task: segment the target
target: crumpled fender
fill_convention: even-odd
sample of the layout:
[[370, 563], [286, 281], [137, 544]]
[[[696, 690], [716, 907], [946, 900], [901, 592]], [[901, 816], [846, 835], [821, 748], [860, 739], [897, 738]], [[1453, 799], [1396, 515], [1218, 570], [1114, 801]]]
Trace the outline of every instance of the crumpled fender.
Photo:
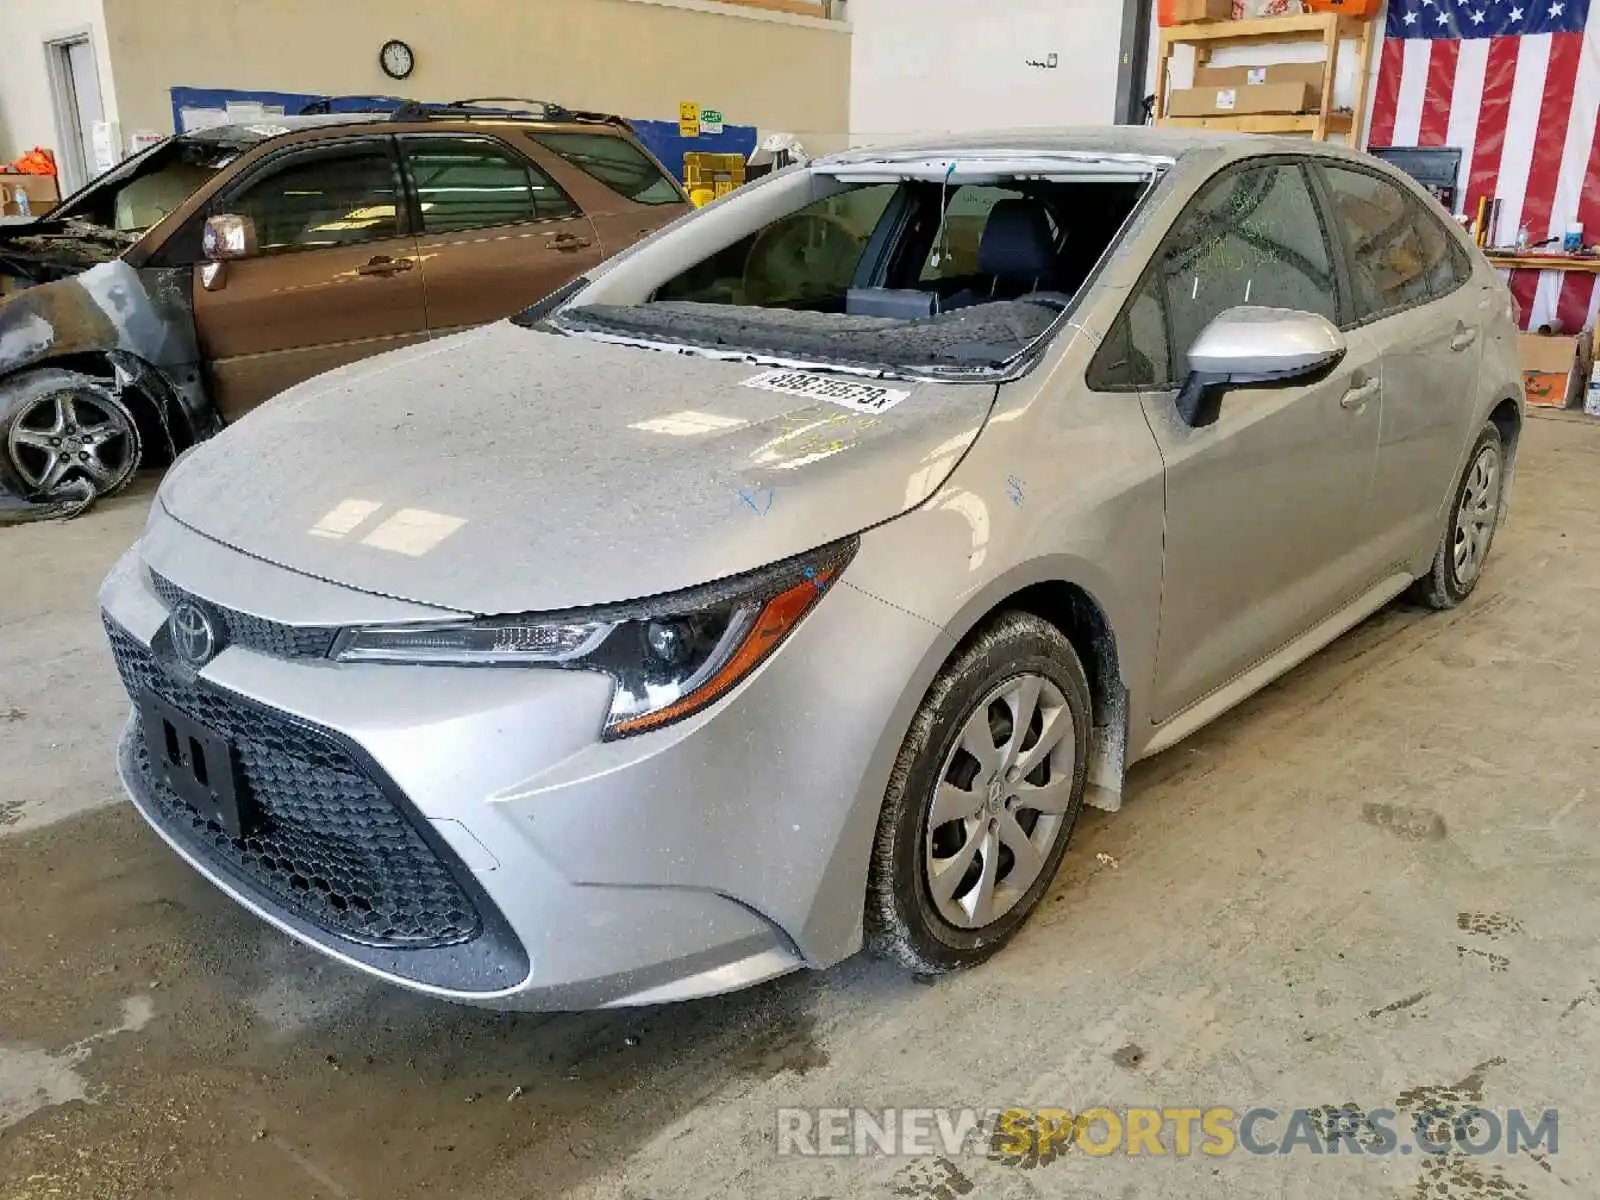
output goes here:
[[139, 271], [120, 259], [96, 265], [76, 276], [31, 287], [0, 301], [0, 378], [54, 357], [83, 352], [123, 350], [159, 367], [188, 366], [197, 360], [192, 299], [182, 270], [159, 269]]
[[[119, 385], [143, 380], [153, 366], [161, 377], [156, 383], [163, 425], [173, 416], [187, 422], [185, 442], [210, 433], [216, 424], [200, 383], [190, 276], [188, 269], [135, 269], [122, 259], [97, 264], [78, 275], [28, 288], [0, 301], [0, 389], [8, 375], [69, 355], [91, 352], [108, 354]], [[51, 496], [34, 505], [24, 498], [4, 504], [0, 523], [78, 515], [93, 501], [92, 494]], [[177, 401], [177, 412], [168, 412], [169, 395]]]

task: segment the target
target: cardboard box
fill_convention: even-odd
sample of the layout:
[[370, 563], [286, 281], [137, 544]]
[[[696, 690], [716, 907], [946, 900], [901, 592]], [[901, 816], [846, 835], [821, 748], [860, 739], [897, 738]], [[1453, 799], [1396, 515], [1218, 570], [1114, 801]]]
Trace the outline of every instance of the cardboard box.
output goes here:
[[32, 215], [37, 216], [47, 212], [59, 202], [60, 197], [55, 177], [46, 175], [31, 175], [19, 173], [0, 172], [0, 189], [6, 194], [0, 201], [0, 215], [16, 216], [21, 214], [16, 198], [19, 191], [26, 192], [29, 200]]
[[1290, 114], [1310, 111], [1313, 107], [1310, 87], [1303, 82], [1288, 83], [1268, 83], [1235, 87], [1199, 87], [1172, 90], [1168, 99], [1168, 115], [1176, 117], [1200, 117], [1263, 114]]
[[1527, 400], [1530, 405], [1558, 408], [1581, 408], [1584, 404], [1592, 363], [1589, 337], [1550, 336], [1524, 333], [1519, 336], [1518, 346]]
[[1240, 66], [1228, 67], [1198, 66], [1194, 69], [1194, 87], [1239, 88], [1281, 84], [1305, 83], [1311, 90], [1310, 108], [1320, 108], [1325, 64], [1320, 62], [1285, 63], [1260, 66]]
[[1164, 26], [1210, 21], [1228, 20], [1233, 18], [1233, 0], [1160, 0], [1158, 11], [1159, 23]]

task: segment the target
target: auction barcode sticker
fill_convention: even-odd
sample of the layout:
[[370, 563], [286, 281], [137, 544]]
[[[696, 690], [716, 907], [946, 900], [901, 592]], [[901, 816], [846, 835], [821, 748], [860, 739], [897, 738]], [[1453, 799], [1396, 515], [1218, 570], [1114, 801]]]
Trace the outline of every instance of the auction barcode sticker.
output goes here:
[[779, 370], [767, 372], [743, 381], [741, 385], [825, 401], [860, 412], [879, 413], [886, 411], [909, 397], [910, 391], [816, 375], [801, 371]]

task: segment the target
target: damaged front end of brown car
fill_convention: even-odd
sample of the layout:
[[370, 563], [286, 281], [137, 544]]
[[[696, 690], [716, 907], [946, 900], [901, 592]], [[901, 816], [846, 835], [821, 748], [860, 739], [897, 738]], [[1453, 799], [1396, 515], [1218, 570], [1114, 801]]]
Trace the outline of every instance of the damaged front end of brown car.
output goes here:
[[0, 525], [73, 516], [125, 485], [141, 462], [169, 458], [213, 430], [216, 420], [203, 394], [194, 330], [191, 272], [180, 268], [134, 268], [120, 257], [139, 236], [71, 220], [54, 223], [37, 222], [0, 235]]
[[185, 267], [148, 266], [140, 244], [148, 233], [245, 149], [269, 136], [264, 132], [225, 130], [170, 138], [120, 163], [39, 219], [0, 225], [0, 525], [73, 515], [126, 484], [140, 465], [156, 465], [216, 430], [218, 421], [204, 391], [196, 347], [191, 271]]

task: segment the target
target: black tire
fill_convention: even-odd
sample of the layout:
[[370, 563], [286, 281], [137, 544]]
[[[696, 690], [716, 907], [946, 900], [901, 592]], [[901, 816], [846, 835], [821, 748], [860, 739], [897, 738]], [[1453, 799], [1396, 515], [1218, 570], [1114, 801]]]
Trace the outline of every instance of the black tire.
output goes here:
[[[76, 371], [42, 367], [0, 382], [0, 482], [16, 493], [31, 499], [47, 499], [89, 486], [98, 497], [110, 496], [127, 485], [139, 466], [143, 451], [137, 419], [109, 382]], [[49, 448], [30, 443], [57, 421], [58, 401], [65, 398], [73, 424], [67, 438], [75, 438], [92, 428], [111, 431], [92, 444]], [[57, 472], [50, 469], [55, 454], [81, 460]]]
[[[1415, 603], [1440, 611], [1450, 610], [1458, 606], [1472, 594], [1481, 578], [1482, 568], [1491, 550], [1502, 501], [1505, 475], [1505, 452], [1499, 429], [1492, 422], [1486, 424], [1477, 437], [1462, 475], [1453, 491], [1447, 520], [1428, 573], [1415, 582], [1407, 596]], [[1458, 541], [1463, 538], [1463, 501], [1481, 457], [1492, 450], [1497, 470], [1494, 500], [1494, 517], [1488, 527], [1485, 542], [1477, 560], [1477, 569], [1463, 579], [1456, 566], [1455, 553]]]
[[[896, 762], [880, 816], [870, 870], [865, 915], [865, 939], [869, 953], [898, 962], [918, 974], [941, 974], [979, 964], [997, 952], [1014, 936], [1052, 884], [1068, 844], [1083, 801], [1092, 721], [1090, 692], [1085, 672], [1071, 643], [1056, 627], [1030, 613], [1008, 612], [996, 618], [968, 642], [940, 672], [918, 710]], [[1070, 798], [1037, 877], [1005, 914], [980, 928], [959, 928], [943, 917], [930, 893], [927, 853], [932, 800], [947, 762], [955, 751], [965, 725], [994, 690], [1023, 675], [1039, 675], [1056, 687], [1073, 722]]]

